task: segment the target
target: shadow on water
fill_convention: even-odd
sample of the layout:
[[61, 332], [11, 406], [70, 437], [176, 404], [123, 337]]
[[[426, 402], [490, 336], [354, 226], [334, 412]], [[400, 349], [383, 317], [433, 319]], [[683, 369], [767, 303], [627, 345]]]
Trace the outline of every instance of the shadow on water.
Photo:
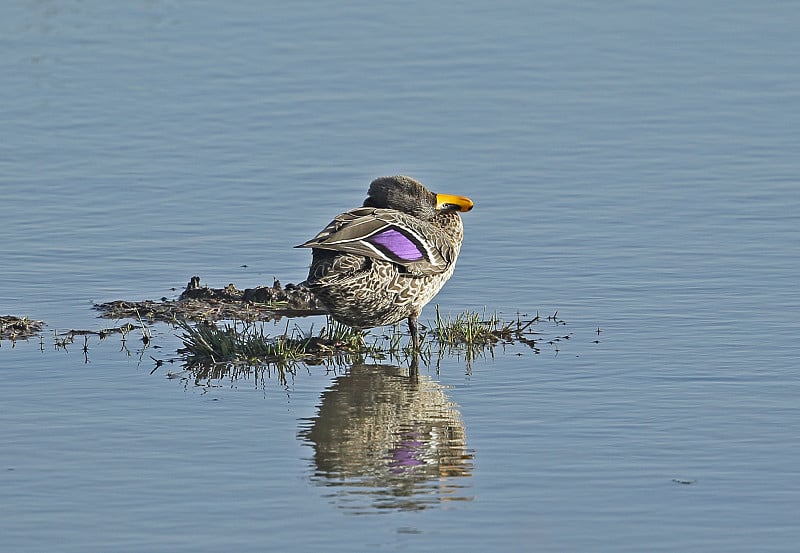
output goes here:
[[473, 468], [473, 453], [467, 448], [465, 426], [456, 405], [448, 398], [443, 387], [428, 376], [393, 365], [355, 364], [323, 392], [316, 417], [306, 420], [298, 436], [313, 448], [312, 482], [331, 489], [330, 499], [348, 512], [359, 514], [398, 510], [421, 510], [452, 501], [470, 501], [469, 481]]

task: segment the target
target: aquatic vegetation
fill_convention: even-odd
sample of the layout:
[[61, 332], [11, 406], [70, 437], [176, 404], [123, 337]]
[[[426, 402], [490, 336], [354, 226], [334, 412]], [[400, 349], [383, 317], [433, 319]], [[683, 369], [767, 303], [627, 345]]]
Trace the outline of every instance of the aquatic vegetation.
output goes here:
[[[370, 333], [352, 328], [328, 317], [325, 325], [315, 334], [313, 326], [306, 332], [296, 325], [290, 328], [288, 321], [283, 334], [272, 335], [266, 331], [266, 322], [233, 321], [220, 324], [208, 321], [195, 324], [187, 321], [179, 321], [176, 326], [183, 332], [180, 337], [184, 347], [179, 351], [188, 365], [214, 363], [238, 365], [276, 364], [285, 366], [298, 363], [317, 364], [342, 356], [357, 356], [361, 358], [405, 360], [415, 355], [399, 325], [388, 327], [388, 332], [374, 335], [369, 342]], [[435, 324], [423, 327], [422, 344], [418, 353], [424, 360], [429, 359], [435, 347], [440, 355], [462, 353], [469, 359], [500, 345], [523, 344], [538, 352], [533, 325], [543, 320], [538, 316], [526, 318], [519, 314], [513, 320], [505, 321], [496, 313], [489, 315], [467, 310], [454, 317], [442, 315], [437, 304]], [[554, 316], [547, 319], [558, 323]]]
[[176, 326], [184, 332], [180, 338], [184, 346], [180, 351], [188, 365], [208, 363], [245, 364], [255, 365], [265, 363], [280, 365], [290, 365], [300, 362], [319, 363], [322, 359], [349, 352], [357, 351], [363, 341], [362, 333], [330, 320], [316, 336], [312, 329], [306, 332], [296, 326], [290, 329], [288, 321], [285, 331], [281, 334], [272, 336], [265, 330], [266, 322], [234, 321], [222, 324], [206, 321], [194, 325], [186, 321], [179, 321]]

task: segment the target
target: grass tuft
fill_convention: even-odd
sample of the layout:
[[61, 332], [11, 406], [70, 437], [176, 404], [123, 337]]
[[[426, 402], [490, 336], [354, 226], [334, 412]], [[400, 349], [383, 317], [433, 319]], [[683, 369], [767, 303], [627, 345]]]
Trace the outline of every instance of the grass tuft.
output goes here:
[[313, 328], [306, 332], [296, 326], [290, 329], [288, 321], [284, 333], [272, 336], [264, 330], [267, 323], [257, 322], [236, 321], [220, 325], [210, 322], [204, 322], [193, 325], [186, 321], [179, 321], [176, 326], [184, 332], [180, 337], [184, 346], [179, 352], [184, 356], [189, 365], [215, 363], [222, 363], [238, 365], [255, 365], [263, 363], [281, 365], [293, 365], [300, 362], [313, 364], [342, 353], [359, 351], [363, 343], [363, 333], [329, 319], [318, 335], [313, 335]]

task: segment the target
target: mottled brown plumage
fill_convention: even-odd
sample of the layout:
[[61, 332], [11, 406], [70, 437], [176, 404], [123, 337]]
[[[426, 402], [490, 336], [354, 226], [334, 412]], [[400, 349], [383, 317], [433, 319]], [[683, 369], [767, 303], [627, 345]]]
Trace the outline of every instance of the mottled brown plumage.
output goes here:
[[463, 226], [458, 211], [469, 211], [473, 204], [468, 198], [432, 193], [416, 180], [405, 176], [381, 177], [373, 181], [363, 206], [338, 215], [314, 238], [298, 246], [312, 248], [312, 262], [306, 284], [327, 308], [334, 319], [356, 328], [367, 328], [395, 323], [407, 317], [414, 348], [419, 349], [417, 319], [423, 307], [433, 298], [452, 275], [463, 237]]

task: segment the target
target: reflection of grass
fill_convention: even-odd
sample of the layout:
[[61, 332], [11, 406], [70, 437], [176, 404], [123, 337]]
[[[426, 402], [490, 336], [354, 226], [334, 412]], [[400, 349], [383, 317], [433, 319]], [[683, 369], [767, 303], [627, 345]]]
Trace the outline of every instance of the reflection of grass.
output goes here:
[[[181, 338], [184, 346], [180, 351], [189, 365], [216, 363], [239, 365], [256, 365], [261, 364], [292, 365], [299, 363], [317, 364], [342, 355], [362, 355], [378, 360], [406, 358], [412, 354], [408, 346], [403, 345], [405, 335], [396, 324], [389, 333], [378, 335], [368, 344], [365, 340], [366, 333], [329, 319], [317, 334], [313, 327], [306, 332], [296, 326], [290, 330], [288, 322], [284, 333], [272, 336], [265, 331], [265, 323], [236, 321], [220, 325], [208, 322], [194, 325], [188, 322], [177, 323], [183, 334]], [[424, 335], [421, 351], [423, 358], [430, 357], [432, 346], [437, 345], [440, 353], [463, 353], [470, 359], [499, 345], [525, 344], [538, 353], [532, 325], [541, 320], [537, 314], [535, 318], [524, 318], [520, 315], [509, 321], [502, 320], [497, 313], [489, 315], [467, 310], [456, 316], [442, 316], [437, 305], [435, 322]], [[553, 315], [547, 319], [560, 323]]]

